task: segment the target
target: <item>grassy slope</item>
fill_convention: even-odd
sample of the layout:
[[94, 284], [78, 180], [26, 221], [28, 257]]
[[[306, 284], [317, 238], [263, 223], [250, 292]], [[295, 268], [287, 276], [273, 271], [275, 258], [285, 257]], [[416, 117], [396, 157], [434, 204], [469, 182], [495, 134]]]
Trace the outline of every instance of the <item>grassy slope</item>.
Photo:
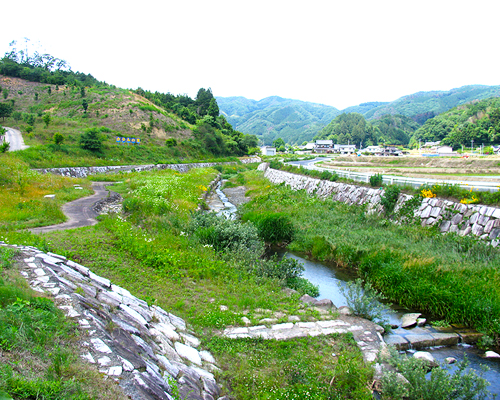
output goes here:
[[418, 225], [395, 225], [377, 216], [367, 216], [362, 208], [329, 201], [321, 201], [302, 192], [294, 192], [285, 187], [270, 186], [260, 174], [252, 171], [247, 178], [252, 189], [250, 193], [255, 197], [254, 201], [246, 206], [245, 210], [256, 212], [270, 210], [287, 214], [293, 219], [299, 232], [289, 249], [310, 253], [313, 258], [333, 261], [345, 268], [355, 269], [362, 277], [371, 282], [391, 299], [405, 306], [418, 309], [450, 322], [464, 323], [495, 336], [500, 335], [500, 272], [499, 250], [467, 237], [462, 238], [452, 234], [443, 236], [433, 229], [423, 228]]
[[[14, 100], [14, 115], [2, 121], [2, 125], [20, 129], [26, 144], [31, 148], [7, 156], [21, 159], [33, 168], [80, 166], [140, 164], [176, 162], [181, 160], [207, 158], [207, 152], [191, 139], [191, 125], [161, 108], [154, 105], [146, 99], [127, 90], [113, 87], [94, 87], [85, 89], [85, 98], [81, 94], [80, 89], [70, 87], [50, 85], [30, 82], [17, 78], [0, 76], [0, 85], [9, 91], [6, 101]], [[103, 141], [103, 152], [96, 154], [79, 148], [80, 135], [90, 128], [97, 128]], [[141, 140], [141, 146], [116, 144], [116, 136], [135, 137]], [[32, 133], [27, 133], [28, 123], [24, 117], [29, 113], [35, 117]], [[64, 143], [57, 147], [53, 142], [53, 136], [57, 132], [63, 135]], [[165, 147], [165, 138], [173, 138], [177, 140], [178, 146]], [[48, 126], [43, 122], [43, 116], [46, 112], [52, 117]], [[88, 103], [88, 110], [85, 114], [82, 105], [84, 98]], [[34, 99], [38, 92], [38, 100]]]
[[[95, 272], [129, 289], [132, 293], [157, 304], [187, 320], [203, 339], [203, 345], [211, 350], [220, 362], [222, 369], [218, 377], [238, 399], [275, 399], [279, 398], [302, 399], [307, 398], [322, 399], [334, 394], [339, 398], [369, 398], [369, 391], [365, 388], [372, 372], [365, 367], [360, 353], [351, 336], [330, 336], [322, 338], [299, 339], [283, 342], [252, 340], [231, 341], [217, 338], [217, 333], [227, 325], [240, 325], [243, 315], [255, 323], [261, 318], [271, 316], [278, 311], [290, 315], [298, 312], [301, 306], [297, 296], [287, 297], [276, 281], [252, 276], [235, 259], [215, 253], [213, 249], [196, 242], [184, 234], [190, 219], [190, 211], [196, 206], [198, 197], [218, 171], [212, 170], [194, 171], [180, 175], [172, 171], [130, 174], [124, 183], [116, 188], [128, 198], [124, 204], [131, 214], [128, 222], [115, 218], [103, 218], [102, 223], [92, 227], [37, 236], [14, 232], [4, 233], [12, 243], [27, 243], [62, 254], [89, 267]], [[333, 352], [338, 357], [322, 356]], [[221, 305], [227, 306], [229, 310], [221, 310]]]

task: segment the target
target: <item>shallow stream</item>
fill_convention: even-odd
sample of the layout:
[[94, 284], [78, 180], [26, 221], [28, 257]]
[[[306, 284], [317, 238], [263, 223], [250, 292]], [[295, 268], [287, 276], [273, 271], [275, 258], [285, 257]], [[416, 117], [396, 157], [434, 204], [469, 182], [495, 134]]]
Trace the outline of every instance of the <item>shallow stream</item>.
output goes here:
[[[288, 257], [293, 258], [302, 263], [305, 269], [303, 277], [319, 287], [319, 299], [328, 298], [338, 307], [348, 305], [338, 285], [345, 287], [347, 282], [354, 280], [356, 277], [338, 268], [332, 264], [308, 260], [301, 255], [287, 252], [282, 249], [271, 249], [270, 255], [277, 253], [279, 257]], [[500, 396], [500, 360], [483, 358], [484, 351], [480, 350], [474, 346], [460, 344], [456, 346], [448, 346], [432, 347], [424, 350], [431, 353], [438, 362], [443, 363], [448, 356], [460, 361], [467, 357], [470, 368], [474, 369], [478, 374], [482, 371], [481, 365], [486, 365], [490, 370], [483, 375], [491, 384], [488, 389], [493, 394]], [[214, 211], [224, 215], [228, 218], [235, 219], [237, 209], [227, 198], [220, 188], [220, 182], [215, 191], [225, 208], [213, 207]], [[402, 315], [409, 312], [417, 312], [419, 311], [405, 309], [393, 303], [387, 306], [392, 311], [387, 313], [390, 324], [394, 326], [400, 326]], [[455, 371], [457, 368], [456, 364], [448, 365], [449, 371]], [[396, 332], [403, 335], [406, 330], [397, 327]], [[408, 350], [407, 353], [412, 353], [416, 350]]]

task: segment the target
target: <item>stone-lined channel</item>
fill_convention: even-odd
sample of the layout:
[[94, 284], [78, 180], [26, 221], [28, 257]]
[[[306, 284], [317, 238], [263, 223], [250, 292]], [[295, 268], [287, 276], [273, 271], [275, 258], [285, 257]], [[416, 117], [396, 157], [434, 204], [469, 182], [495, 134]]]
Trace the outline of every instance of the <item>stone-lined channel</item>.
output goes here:
[[[446, 358], [452, 357], [461, 362], [466, 355], [469, 361], [469, 368], [473, 369], [479, 374], [481, 370], [481, 365], [485, 365], [491, 369], [482, 375], [490, 382], [489, 391], [493, 394], [500, 395], [500, 360], [483, 358], [484, 352], [471, 345], [464, 343], [473, 340], [475, 333], [460, 329], [440, 331], [427, 325], [421, 328], [407, 329], [401, 328], [401, 318], [404, 313], [413, 312], [394, 304], [387, 305], [393, 311], [387, 314], [390, 324], [399, 328], [394, 329], [392, 335], [384, 336], [385, 342], [398, 345], [391, 338], [401, 337], [405, 342], [409, 339], [433, 335], [437, 338], [447, 335], [455, 335], [458, 343], [450, 346], [421, 346], [431, 353], [438, 362], [443, 363]], [[307, 259], [298, 254], [290, 253], [282, 249], [273, 249], [270, 254], [277, 253], [281, 257], [285, 256], [296, 259], [303, 264], [305, 269], [303, 276], [319, 287], [320, 293], [319, 298], [329, 298], [337, 308], [348, 304], [338, 285], [345, 286], [347, 282], [352, 281], [355, 277], [342, 270], [337, 268], [333, 265]], [[235, 218], [236, 206], [230, 202], [221, 189], [222, 182], [218, 183], [216, 191], [217, 196], [212, 196], [208, 204], [210, 209], [229, 218]], [[410, 354], [415, 352], [411, 342], [407, 346], [403, 344], [401, 351], [405, 351]], [[456, 363], [448, 366], [451, 372], [457, 369]], [[406, 351], [405, 347], [410, 347]]]

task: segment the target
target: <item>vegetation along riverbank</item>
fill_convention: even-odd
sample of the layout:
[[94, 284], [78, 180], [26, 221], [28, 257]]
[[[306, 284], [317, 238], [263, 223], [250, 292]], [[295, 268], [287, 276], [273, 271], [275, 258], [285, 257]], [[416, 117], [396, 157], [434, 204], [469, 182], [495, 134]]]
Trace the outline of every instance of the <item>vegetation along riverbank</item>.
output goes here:
[[258, 171], [248, 171], [246, 175], [246, 183], [253, 200], [244, 206], [242, 216], [244, 220], [252, 220], [263, 214], [281, 214], [294, 224], [294, 238], [288, 246], [290, 250], [305, 252], [315, 259], [332, 261], [345, 268], [354, 270], [365, 280], [371, 283], [386, 296], [404, 306], [421, 310], [451, 323], [463, 323], [486, 333], [497, 340], [500, 333], [500, 294], [499, 289], [500, 275], [498, 271], [500, 262], [499, 251], [474, 239], [453, 234], [441, 235], [437, 228], [423, 228], [418, 223], [407, 225], [393, 224], [383, 216], [366, 214], [364, 207], [347, 205], [329, 200], [321, 200], [302, 191], [295, 192], [283, 185], [279, 186], [270, 185]]

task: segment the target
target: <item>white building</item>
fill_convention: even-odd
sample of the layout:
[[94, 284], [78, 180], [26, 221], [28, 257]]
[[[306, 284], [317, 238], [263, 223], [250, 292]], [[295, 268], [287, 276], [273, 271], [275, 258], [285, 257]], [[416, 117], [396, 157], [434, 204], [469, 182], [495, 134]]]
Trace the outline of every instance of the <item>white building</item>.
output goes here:
[[264, 146], [262, 147], [261, 148], [261, 154], [264, 156], [272, 156], [276, 155], [276, 148], [274, 147], [268, 146]]
[[335, 153], [344, 154], [354, 154], [356, 151], [356, 146], [354, 145], [349, 144], [347, 145], [335, 144], [334, 147], [334, 151]]
[[333, 141], [331, 140], [316, 140], [315, 143], [314, 150], [318, 153], [329, 153], [333, 152]]

